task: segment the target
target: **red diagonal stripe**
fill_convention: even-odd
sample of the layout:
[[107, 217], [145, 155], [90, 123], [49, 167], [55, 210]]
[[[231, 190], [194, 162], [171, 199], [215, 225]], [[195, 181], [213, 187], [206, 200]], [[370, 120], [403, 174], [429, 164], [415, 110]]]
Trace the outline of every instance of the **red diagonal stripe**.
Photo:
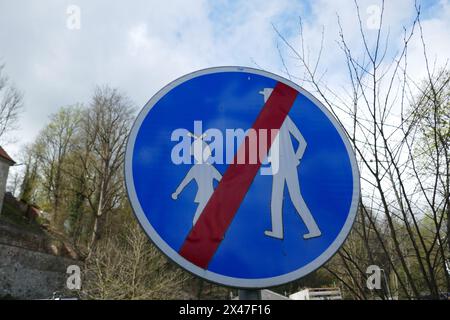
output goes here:
[[[261, 165], [259, 156], [256, 164], [237, 164], [237, 158], [246, 154], [246, 146], [248, 139], [248, 135], [239, 148], [234, 160], [234, 164], [230, 164], [199, 218], [187, 237], [179, 251], [180, 255], [194, 264], [202, 268], [206, 269], [209, 263], [221, 242], [224, 238], [225, 233], [233, 219], [251, 184]], [[298, 93], [296, 90], [280, 82], [278, 82], [268, 100], [263, 107], [252, 127], [257, 133], [261, 129], [267, 129], [269, 133], [271, 129], [280, 129], [296, 98]], [[265, 150], [269, 150], [275, 137], [271, 135], [271, 139], [267, 139], [268, 146]]]

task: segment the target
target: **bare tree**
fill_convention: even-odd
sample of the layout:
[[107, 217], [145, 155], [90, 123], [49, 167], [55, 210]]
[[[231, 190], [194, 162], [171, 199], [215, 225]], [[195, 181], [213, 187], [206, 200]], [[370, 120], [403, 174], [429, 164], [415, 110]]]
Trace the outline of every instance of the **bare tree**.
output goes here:
[[14, 128], [17, 123], [18, 117], [23, 106], [23, 95], [17, 90], [15, 86], [11, 84], [9, 78], [4, 73], [4, 65], [0, 65], [0, 139], [4, 139], [5, 134]]
[[107, 299], [180, 299], [186, 296], [181, 289], [188, 275], [167, 261], [154, 246], [150, 244], [143, 232], [135, 221], [122, 227], [120, 232], [104, 238], [99, 241], [91, 257], [86, 263], [85, 273], [86, 277], [83, 287], [83, 295], [88, 298]]
[[[300, 21], [300, 49], [295, 48], [275, 27], [276, 33], [301, 66], [303, 77], [296, 78], [307, 83], [334, 115], [341, 121], [354, 148], [359, 162], [363, 189], [360, 204], [360, 217], [350, 239], [327, 267], [352, 293], [355, 298], [366, 299], [367, 295], [364, 280], [366, 267], [370, 264], [379, 264], [387, 274], [386, 292], [391, 292], [394, 286], [402, 297], [416, 298], [426, 293], [437, 299], [441, 290], [450, 291], [449, 273], [446, 264], [448, 253], [448, 233], [449, 189], [448, 128], [444, 130], [448, 112], [448, 92], [444, 93], [448, 80], [447, 63], [440, 70], [432, 68], [428, 62], [427, 51], [420, 20], [420, 7], [416, 5], [416, 15], [409, 28], [404, 28], [403, 43], [395, 57], [388, 59], [389, 33], [384, 33], [383, 21], [385, 5], [381, 0], [381, 15], [373, 43], [369, 41], [361, 19], [359, 6], [355, 0], [355, 9], [359, 23], [360, 37], [363, 49], [362, 54], [350, 48], [338, 16], [339, 40], [348, 74], [348, 86], [339, 91], [326, 84], [326, 72], [320, 73], [321, 46], [316, 59], [311, 62], [309, 52], [305, 47], [302, 22]], [[408, 69], [408, 49], [415, 33], [419, 35], [424, 55], [427, 77], [423, 83], [416, 83]], [[282, 62], [288, 76], [293, 77], [280, 50]], [[426, 152], [423, 147], [423, 130], [427, 132]]]
[[84, 167], [87, 181], [86, 197], [94, 217], [91, 237], [88, 247], [89, 251], [99, 238], [108, 213], [117, 206], [124, 193], [122, 168], [124, 160], [125, 148], [129, 130], [132, 124], [134, 110], [133, 105], [129, 98], [115, 89], [108, 87], [96, 88], [90, 107], [83, 118], [84, 146], [79, 150], [81, 162]]
[[21, 173], [16, 171], [17, 172], [12, 173], [10, 181], [8, 182], [7, 189], [6, 187], [7, 192], [11, 192], [12, 195], [17, 195], [18, 192], [20, 188], [20, 184], [22, 180], [22, 178]]

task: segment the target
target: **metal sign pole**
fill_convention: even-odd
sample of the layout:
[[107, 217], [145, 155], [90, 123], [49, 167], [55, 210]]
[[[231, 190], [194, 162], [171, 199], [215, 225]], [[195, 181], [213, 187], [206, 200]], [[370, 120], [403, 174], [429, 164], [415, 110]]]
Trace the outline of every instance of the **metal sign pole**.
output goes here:
[[242, 289], [238, 290], [239, 300], [262, 300], [261, 297], [261, 290], [247, 290]]

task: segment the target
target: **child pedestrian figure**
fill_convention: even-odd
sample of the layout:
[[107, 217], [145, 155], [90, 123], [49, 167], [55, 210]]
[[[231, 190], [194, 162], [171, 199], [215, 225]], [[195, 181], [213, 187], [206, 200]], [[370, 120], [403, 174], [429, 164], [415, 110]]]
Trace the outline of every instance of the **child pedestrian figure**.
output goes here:
[[214, 191], [214, 180], [221, 181], [222, 176], [218, 170], [211, 164], [208, 161], [212, 153], [208, 144], [203, 141], [205, 134], [198, 136], [189, 133], [189, 136], [195, 138], [191, 146], [191, 153], [193, 154], [195, 163], [190, 169], [175, 191], [172, 195], [172, 199], [176, 200], [178, 196], [193, 179], [197, 184], [197, 193], [195, 197], [194, 202], [198, 204], [193, 220], [193, 224], [194, 226]]

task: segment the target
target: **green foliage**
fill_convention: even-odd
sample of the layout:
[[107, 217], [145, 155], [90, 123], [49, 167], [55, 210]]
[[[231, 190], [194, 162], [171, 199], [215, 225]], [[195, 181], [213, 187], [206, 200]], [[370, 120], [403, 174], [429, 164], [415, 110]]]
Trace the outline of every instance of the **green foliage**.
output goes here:
[[40, 223], [31, 219], [27, 218], [24, 213], [19, 210], [18, 208], [6, 201], [5, 201], [3, 205], [2, 211], [0, 215], [0, 220], [11, 224], [25, 230], [33, 232], [41, 233], [42, 231], [40, 227]]

